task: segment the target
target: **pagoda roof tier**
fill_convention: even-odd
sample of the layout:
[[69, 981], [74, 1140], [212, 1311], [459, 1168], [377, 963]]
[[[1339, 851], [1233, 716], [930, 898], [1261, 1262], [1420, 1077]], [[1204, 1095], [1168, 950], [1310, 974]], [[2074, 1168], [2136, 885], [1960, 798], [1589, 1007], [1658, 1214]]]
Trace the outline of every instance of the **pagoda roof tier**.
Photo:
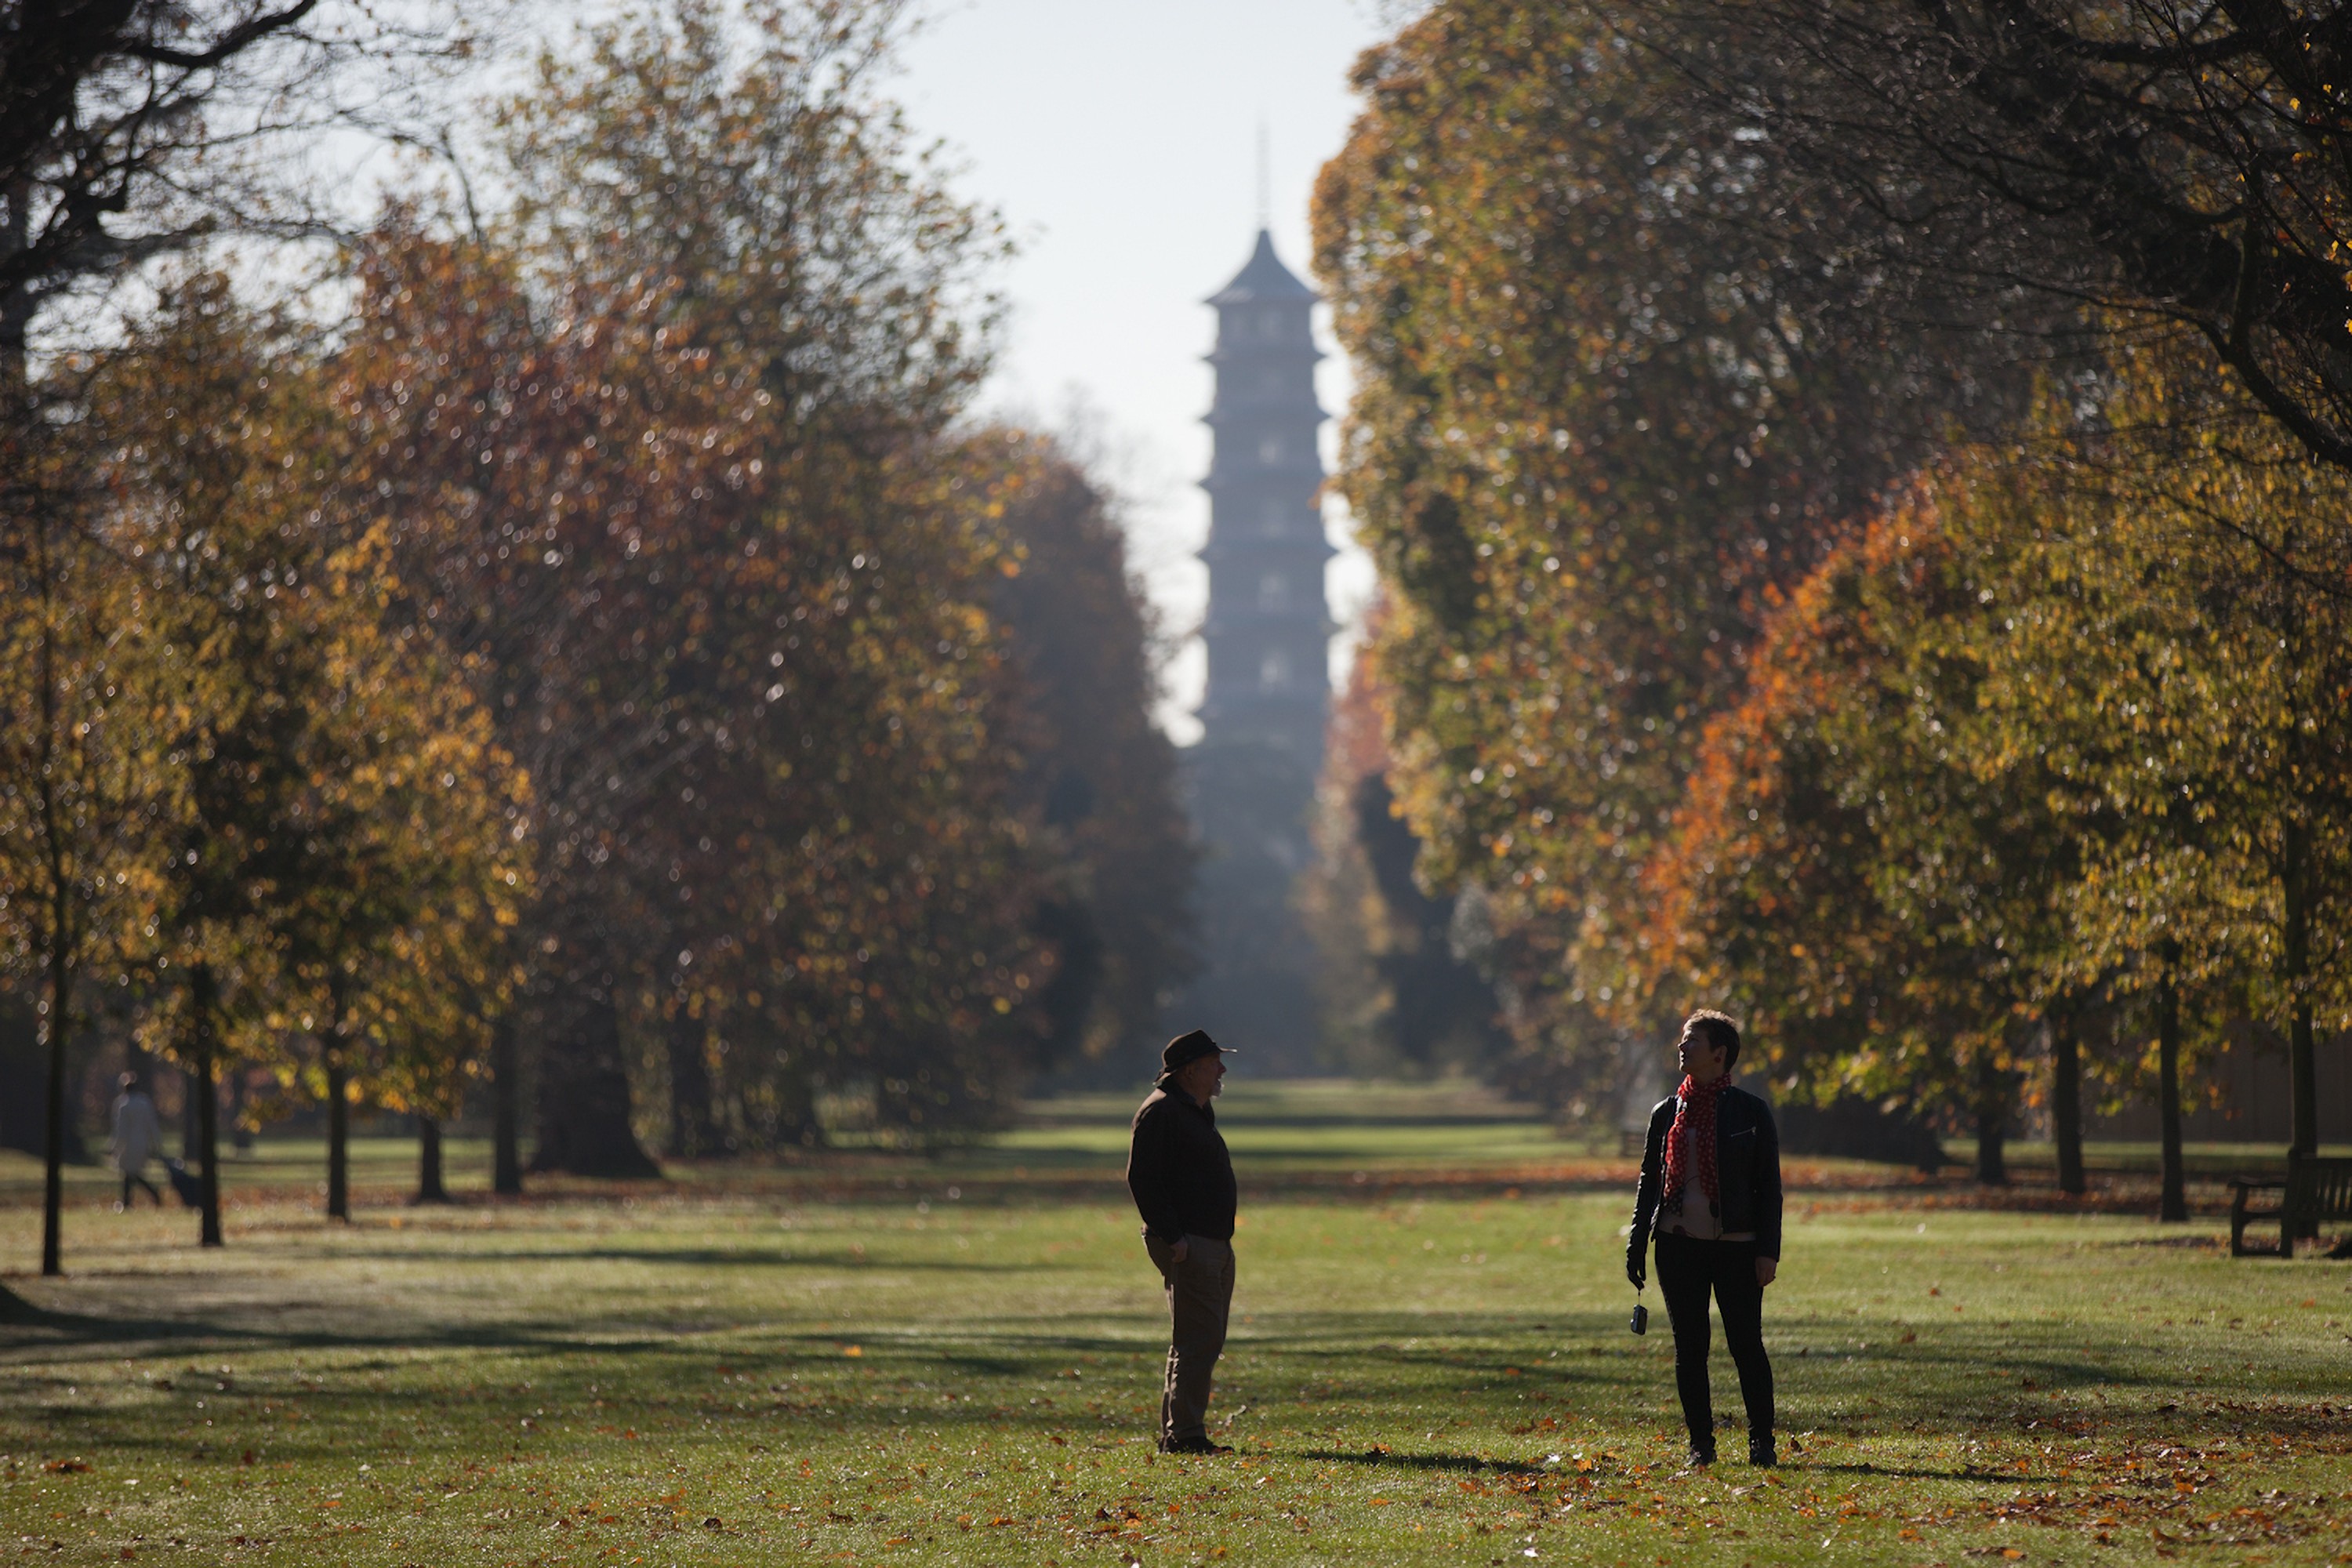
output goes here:
[[1280, 556], [1308, 557], [1318, 563], [1339, 553], [1321, 534], [1270, 537], [1241, 531], [1220, 539], [1213, 528], [1212, 537], [1196, 554], [1196, 558], [1206, 563]]
[[[1205, 725], [1216, 727], [1216, 741], [1234, 741], [1247, 738], [1268, 742], [1301, 752], [1320, 750], [1321, 724], [1301, 723], [1302, 720], [1319, 720], [1328, 709], [1328, 693], [1306, 690], [1273, 695], [1248, 694], [1208, 699], [1196, 712]], [[1255, 736], [1246, 734], [1253, 720], [1266, 723], [1266, 730]]]
[[1311, 421], [1318, 425], [1330, 417], [1318, 403], [1311, 400], [1303, 404], [1294, 397], [1270, 396], [1260, 394], [1244, 397], [1220, 397], [1201, 418], [1202, 423], [1213, 426], [1234, 422], [1240, 417], [1264, 418], [1270, 413], [1287, 418]]
[[1217, 307], [1265, 302], [1292, 302], [1311, 305], [1318, 297], [1277, 258], [1269, 230], [1260, 229], [1252, 257], [1240, 272], [1220, 291], [1209, 297], [1206, 302]]
[[1241, 455], [1235, 455], [1213, 469], [1209, 476], [1199, 481], [1201, 488], [1213, 494], [1231, 489], [1243, 489], [1261, 479], [1276, 478], [1311, 479], [1318, 482], [1327, 477], [1318, 455], [1311, 455], [1303, 460], [1288, 460], [1274, 465], [1244, 461]]
[[1297, 340], [1244, 342], [1221, 344], [1202, 356], [1202, 362], [1214, 366], [1271, 361], [1289, 363], [1318, 362], [1329, 356], [1313, 342], [1311, 336], [1303, 331]]
[[1341, 628], [1326, 616], [1317, 616], [1311, 623], [1296, 609], [1277, 611], [1244, 608], [1240, 610], [1218, 612], [1203, 622], [1201, 629], [1203, 636], [1221, 631], [1265, 629], [1270, 626], [1296, 631], [1310, 623], [1318, 628], [1316, 635], [1327, 638]]

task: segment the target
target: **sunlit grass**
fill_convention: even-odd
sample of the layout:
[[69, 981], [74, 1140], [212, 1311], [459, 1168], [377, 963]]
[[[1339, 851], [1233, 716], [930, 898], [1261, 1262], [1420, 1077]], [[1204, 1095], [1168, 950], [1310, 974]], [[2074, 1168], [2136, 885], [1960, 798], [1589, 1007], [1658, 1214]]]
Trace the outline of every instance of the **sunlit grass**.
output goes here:
[[[1343, 1126], [1299, 1100], [1229, 1106], [1247, 1197], [1234, 1334], [1214, 1409], [1235, 1460], [1160, 1459], [1149, 1448], [1164, 1324], [1116, 1173], [1121, 1101], [977, 1151], [760, 1170], [708, 1166], [677, 1186], [425, 1211], [379, 1204], [330, 1230], [298, 1183], [244, 1190], [226, 1251], [199, 1254], [184, 1214], [114, 1215], [78, 1195], [66, 1281], [8, 1280], [52, 1315], [0, 1333], [0, 1542], [56, 1561], [449, 1563], [1526, 1563], [2135, 1562], [2330, 1563], [2352, 1559], [2352, 1268], [2229, 1260], [2212, 1222], [2162, 1229], [2139, 1218], [1921, 1208], [1914, 1187], [1841, 1188], [1801, 1195], [1767, 1323], [1795, 1454], [1769, 1478], [1739, 1463], [1682, 1478], [1666, 1336], [1626, 1333], [1619, 1193], [1586, 1188], [1615, 1169], [1522, 1120]], [[31, 1258], [37, 1214], [0, 1210], [0, 1258]], [[379, 1154], [388, 1197], [408, 1168], [398, 1144]], [[1718, 1408], [1737, 1417], [1737, 1385], [1718, 1352]]]

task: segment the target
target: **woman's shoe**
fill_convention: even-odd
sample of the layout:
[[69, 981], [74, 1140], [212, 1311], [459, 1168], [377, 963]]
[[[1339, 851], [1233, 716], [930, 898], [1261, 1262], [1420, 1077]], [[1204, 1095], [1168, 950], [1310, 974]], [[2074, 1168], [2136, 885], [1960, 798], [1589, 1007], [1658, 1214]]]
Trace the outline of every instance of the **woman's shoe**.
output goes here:
[[1710, 1467], [1716, 1462], [1716, 1452], [1712, 1447], [1702, 1447], [1695, 1445], [1688, 1451], [1685, 1462], [1685, 1468], [1697, 1468]]
[[1776, 1468], [1778, 1461], [1774, 1439], [1770, 1434], [1760, 1436], [1750, 1436], [1748, 1447], [1749, 1462], [1758, 1468]]

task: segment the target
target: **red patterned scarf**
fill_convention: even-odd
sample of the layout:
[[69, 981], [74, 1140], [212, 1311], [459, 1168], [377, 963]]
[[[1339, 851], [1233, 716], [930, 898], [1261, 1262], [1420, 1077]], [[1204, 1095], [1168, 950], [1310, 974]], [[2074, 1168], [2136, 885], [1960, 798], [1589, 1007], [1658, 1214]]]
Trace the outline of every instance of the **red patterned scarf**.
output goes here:
[[1677, 1108], [1668, 1134], [1662, 1211], [1672, 1212], [1677, 1207], [1690, 1173], [1685, 1160], [1685, 1131], [1689, 1132], [1688, 1145], [1695, 1152], [1699, 1189], [1719, 1211], [1720, 1194], [1717, 1159], [1717, 1110], [1721, 1092], [1731, 1085], [1728, 1073], [1706, 1085], [1698, 1085], [1686, 1075], [1676, 1089]]

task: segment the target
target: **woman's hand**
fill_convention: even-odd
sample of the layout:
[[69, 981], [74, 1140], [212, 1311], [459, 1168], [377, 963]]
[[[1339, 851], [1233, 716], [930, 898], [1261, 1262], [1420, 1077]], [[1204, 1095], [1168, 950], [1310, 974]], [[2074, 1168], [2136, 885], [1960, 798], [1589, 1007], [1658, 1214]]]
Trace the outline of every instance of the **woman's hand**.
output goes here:
[[1777, 1275], [1777, 1259], [1759, 1256], [1755, 1260], [1756, 1273], [1759, 1288], [1768, 1287], [1774, 1282]]
[[1187, 1261], [1189, 1257], [1189, 1236], [1181, 1238], [1170, 1247], [1170, 1255], [1172, 1262], [1181, 1264]]

